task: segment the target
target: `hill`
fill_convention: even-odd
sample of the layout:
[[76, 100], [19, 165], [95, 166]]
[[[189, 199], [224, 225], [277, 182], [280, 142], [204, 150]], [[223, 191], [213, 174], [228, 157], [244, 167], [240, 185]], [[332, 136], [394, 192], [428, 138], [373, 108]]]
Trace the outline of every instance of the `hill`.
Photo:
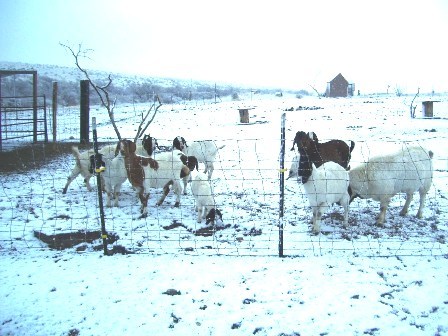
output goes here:
[[[237, 96], [240, 91], [246, 89], [228, 84], [202, 81], [176, 79], [172, 78], [151, 77], [107, 72], [94, 70], [88, 70], [89, 74], [94, 82], [98, 84], [106, 83], [109, 74], [113, 80], [109, 90], [112, 97], [116, 97], [118, 102], [122, 103], [151, 101], [154, 94], [158, 94], [165, 103], [171, 103], [184, 100], [195, 100], [210, 99], [232, 95]], [[52, 96], [52, 84], [55, 80], [58, 83], [60, 105], [70, 106], [79, 104], [79, 81], [86, 78], [76, 67], [66, 67], [54, 65], [33, 64], [14, 62], [0, 62], [0, 70], [38, 70], [38, 95]], [[29, 84], [29, 77], [17, 75], [2, 79], [2, 96], [18, 96], [31, 94], [31, 88]], [[91, 93], [91, 102], [95, 104], [99, 103], [98, 98]]]

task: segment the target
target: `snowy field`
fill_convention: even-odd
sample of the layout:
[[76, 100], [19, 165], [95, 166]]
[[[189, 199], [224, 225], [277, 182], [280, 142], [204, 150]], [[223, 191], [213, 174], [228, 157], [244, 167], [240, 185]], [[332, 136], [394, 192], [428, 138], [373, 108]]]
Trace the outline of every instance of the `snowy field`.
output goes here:
[[[148, 218], [140, 218], [138, 199], [128, 183], [123, 186], [119, 208], [105, 208], [106, 229], [118, 239], [114, 244], [134, 254], [103, 257], [99, 240], [62, 251], [50, 250], [46, 244], [34, 236], [34, 231], [50, 234], [83, 230], [98, 230], [100, 226], [97, 194], [86, 190], [80, 177], [71, 184], [66, 195], [61, 192], [75, 160], [67, 151], [38, 169], [1, 175], [0, 198], [0, 249], [2, 285], [0, 291], [0, 334], [11, 335], [188, 335], [363, 335], [448, 335], [448, 278], [446, 237], [448, 228], [448, 96], [437, 96], [433, 119], [421, 119], [421, 101], [431, 97], [419, 97], [415, 119], [410, 119], [409, 106], [413, 97], [377, 95], [341, 99], [253, 96], [240, 101], [202, 102], [163, 106], [149, 130], [164, 148], [170, 147], [173, 137], [181, 135], [187, 140], [210, 139], [225, 147], [219, 151], [212, 183], [217, 203], [223, 214], [223, 223], [208, 234], [203, 234], [204, 224], [195, 223], [194, 200], [188, 187], [180, 208], [173, 208], [174, 197], [171, 193], [161, 207], [154, 207], [161, 190], [152, 190]], [[350, 207], [348, 228], [342, 228], [342, 209], [336, 205], [323, 217], [322, 234], [311, 234], [311, 212], [301, 184], [294, 178], [285, 181], [284, 253], [287, 258], [278, 258], [280, 125], [282, 113], [286, 113], [286, 168], [296, 153], [290, 151], [295, 133], [300, 130], [316, 132], [321, 141], [332, 139], [352, 140], [356, 143], [351, 162], [352, 168], [375, 154], [390, 152], [403, 146], [418, 144], [434, 152], [434, 179], [421, 220], [414, 217], [418, 207], [418, 193], [414, 198], [407, 217], [399, 217], [404, 202], [404, 194], [394, 197], [387, 212], [385, 228], [374, 226], [380, 204], [371, 200], [354, 200]], [[117, 106], [116, 116], [122, 137], [134, 138], [140, 113], [148, 107]], [[97, 117], [99, 141], [112, 143], [115, 137], [104, 110], [92, 108], [91, 113]], [[239, 107], [250, 107], [250, 124], [239, 124]], [[66, 139], [79, 137], [76, 129], [61, 129]], [[73, 119], [78, 112], [67, 110], [63, 115]]]

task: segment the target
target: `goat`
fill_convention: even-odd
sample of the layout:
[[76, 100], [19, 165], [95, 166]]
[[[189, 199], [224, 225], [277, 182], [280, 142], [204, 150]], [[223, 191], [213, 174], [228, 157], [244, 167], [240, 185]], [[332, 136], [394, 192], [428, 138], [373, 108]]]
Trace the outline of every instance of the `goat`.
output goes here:
[[195, 156], [198, 162], [202, 162], [205, 164], [205, 168], [204, 173], [208, 173], [208, 179], [210, 180], [212, 176], [214, 169], [214, 163], [217, 152], [221, 149], [225, 147], [225, 145], [218, 147], [215, 144], [212, 140], [208, 140], [194, 141], [188, 146], [184, 138], [179, 136], [173, 140], [173, 148], [177, 149], [181, 151], [188, 156]]
[[[304, 175], [309, 175], [309, 171], [311, 168], [311, 163], [314, 163], [317, 168], [326, 162], [331, 161], [337, 163], [344, 168], [349, 169], [349, 164], [351, 157], [351, 153], [355, 146], [354, 142], [350, 140], [350, 148], [343, 140], [333, 140], [323, 143], [319, 143], [317, 136], [314, 132], [306, 133], [302, 131], [298, 131], [295, 136], [291, 150], [292, 152], [296, 144], [301, 157], [306, 156], [305, 160], [299, 162], [297, 173], [290, 171], [289, 177], [296, 176], [302, 176], [302, 182], [306, 184], [306, 179], [303, 178]], [[295, 169], [291, 166], [291, 170]]]
[[191, 180], [191, 176], [190, 172], [195, 170], [198, 171], [198, 161], [196, 157], [194, 156], [187, 156], [182, 153], [179, 157], [185, 166], [182, 171], [181, 174], [181, 178], [183, 179], [184, 187], [184, 194], [185, 196], [187, 194], [186, 190], [188, 181]]
[[[88, 150], [80, 153], [77, 146], [72, 146], [72, 153], [75, 159], [75, 165], [72, 169], [72, 171], [63, 189], [63, 194], [66, 194], [69, 186], [74, 179], [81, 174], [88, 190], [89, 191], [93, 190], [89, 182], [90, 178], [94, 175], [90, 168], [90, 156], [95, 154], [93, 150]], [[102, 147], [99, 151], [99, 153], [102, 154], [105, 159], [112, 159], [115, 155], [116, 145], [109, 145]]]
[[317, 168], [315, 164], [311, 162], [311, 171], [306, 183], [303, 184], [306, 193], [313, 212], [313, 232], [317, 235], [320, 231], [321, 215], [334, 203], [340, 204], [344, 209], [344, 227], [347, 227], [348, 220], [349, 198], [348, 190], [349, 184], [349, 176], [347, 171], [337, 163], [329, 161]]
[[105, 171], [101, 175], [103, 179], [104, 183], [104, 189], [106, 193], [107, 197], [107, 201], [106, 206], [111, 208], [111, 200], [114, 199], [114, 206], [118, 207], [118, 198], [121, 188], [122, 184], [126, 181], [127, 177], [127, 171], [125, 165], [124, 158], [120, 151], [115, 158], [111, 159], [107, 158], [104, 160], [105, 164]]
[[159, 148], [158, 143], [156, 138], [151, 137], [149, 134], [144, 136], [142, 140], [142, 147], [144, 151], [145, 152], [141, 154], [138, 152], [144, 152], [138, 148], [141, 146], [137, 146], [137, 153], [140, 155], [151, 157], [157, 147], [157, 149]]
[[128, 178], [134, 188], [136, 188], [142, 205], [141, 211], [143, 216], [147, 216], [147, 204], [149, 197], [149, 188], [163, 188], [163, 193], [157, 203], [158, 206], [162, 204], [169, 192], [171, 184], [173, 186], [173, 190], [177, 196], [175, 204], [177, 208], [180, 204], [180, 195], [183, 191], [180, 182], [181, 171], [185, 168], [179, 157], [181, 153], [176, 151], [156, 154], [154, 159], [137, 155], [135, 154], [136, 144], [129, 140], [120, 140], [120, 149], [125, 158], [125, 164], [127, 171]]
[[[88, 190], [91, 192], [92, 188], [89, 182], [91, 177], [93, 176], [90, 165], [90, 156], [94, 155], [94, 150], [88, 150], [80, 153], [77, 146], [72, 146], [72, 152], [75, 159], [75, 164], [70, 175], [67, 180], [66, 184], [63, 189], [63, 194], [66, 194], [69, 186], [74, 179], [81, 174]], [[136, 151], [137, 155], [146, 156], [151, 157], [155, 149], [159, 148], [157, 140], [149, 135], [145, 135], [142, 140], [142, 145], [138, 145]], [[103, 158], [112, 160], [117, 154], [119, 149], [116, 145], [106, 145], [99, 150], [99, 153], [103, 155]]]
[[124, 157], [124, 162], [127, 173], [127, 176], [131, 184], [137, 191], [141, 204], [141, 209], [142, 217], [147, 216], [147, 204], [149, 197], [149, 186], [145, 183], [146, 177], [151, 175], [152, 171], [156, 171], [159, 167], [158, 162], [151, 158], [140, 156], [135, 153], [137, 147], [135, 143], [129, 140], [121, 139], [117, 145], [121, 153]]
[[173, 139], [173, 149], [177, 149], [178, 150], [183, 151], [186, 146], [186, 141], [183, 137], [179, 136], [178, 136]]
[[210, 224], [214, 225], [216, 219], [222, 220], [222, 215], [220, 210], [216, 208], [215, 200], [214, 199], [211, 185], [207, 177], [204, 173], [197, 173], [192, 180], [191, 185], [192, 193], [195, 199], [196, 203], [197, 219], [197, 223], [201, 223], [202, 218], [206, 218], [206, 225]]
[[420, 204], [416, 216], [418, 218], [422, 218], [422, 213], [427, 193], [431, 187], [433, 174], [433, 169], [432, 162], [433, 152], [426, 150], [419, 146], [413, 146], [409, 147], [405, 146], [400, 150], [392, 154], [370, 158], [368, 161], [350, 170], [349, 174], [350, 180], [350, 184], [349, 193], [352, 201], [355, 197], [370, 198], [380, 202], [380, 213], [375, 224], [379, 226], [383, 226], [387, 209], [391, 198], [398, 193], [406, 193], [406, 201], [400, 213], [401, 216], [405, 216], [415, 191], [419, 191], [420, 197]]

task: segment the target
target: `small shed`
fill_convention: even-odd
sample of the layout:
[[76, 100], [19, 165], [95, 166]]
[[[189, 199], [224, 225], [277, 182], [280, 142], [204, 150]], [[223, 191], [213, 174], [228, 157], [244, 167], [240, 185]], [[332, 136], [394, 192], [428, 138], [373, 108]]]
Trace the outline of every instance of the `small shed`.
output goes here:
[[422, 113], [424, 118], [432, 118], [434, 117], [433, 108], [433, 103], [436, 102], [440, 102], [438, 101], [423, 101], [422, 104]]
[[353, 96], [355, 89], [355, 84], [351, 83], [350, 83], [345, 79], [341, 73], [339, 73], [334, 79], [327, 83], [326, 96], [329, 97], [344, 97]]

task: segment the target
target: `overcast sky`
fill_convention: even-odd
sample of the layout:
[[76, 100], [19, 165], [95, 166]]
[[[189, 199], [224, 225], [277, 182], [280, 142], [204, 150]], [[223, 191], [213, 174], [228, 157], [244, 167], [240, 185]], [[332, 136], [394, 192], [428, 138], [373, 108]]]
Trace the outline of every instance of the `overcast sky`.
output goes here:
[[59, 43], [67, 44], [76, 49], [80, 43], [84, 49], [92, 49], [89, 60], [84, 63], [87, 68], [146, 75], [207, 80], [239, 84], [300, 89], [309, 89], [310, 84], [320, 91], [324, 91], [326, 83], [340, 72], [362, 92], [385, 92], [388, 85], [412, 94], [419, 86], [422, 91], [448, 91], [448, 0], [442, 0], [311, 0], [272, 1], [254, 0], [162, 0], [158, 1], [116, 0], [0, 0], [0, 61], [7, 61], [74, 66], [73, 58]]

